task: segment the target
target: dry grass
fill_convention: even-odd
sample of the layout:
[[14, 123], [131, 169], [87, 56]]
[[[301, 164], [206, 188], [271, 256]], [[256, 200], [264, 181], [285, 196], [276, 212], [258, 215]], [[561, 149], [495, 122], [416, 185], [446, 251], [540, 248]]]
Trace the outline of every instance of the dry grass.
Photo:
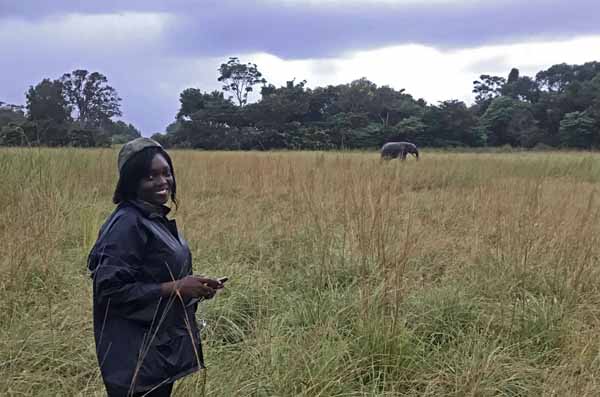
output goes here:
[[[175, 215], [193, 250], [195, 271], [215, 276], [230, 275], [227, 291], [203, 306], [199, 315], [209, 324], [203, 333], [207, 361], [206, 394], [212, 396], [593, 396], [600, 395], [600, 327], [599, 208], [600, 155], [584, 153], [455, 154], [425, 153], [421, 162], [381, 162], [375, 153], [224, 153], [173, 151], [181, 204]], [[33, 149], [1, 149], [0, 170], [4, 183], [0, 233], [0, 395], [101, 396], [103, 391], [95, 358], [91, 322], [91, 287], [84, 262], [101, 223], [112, 209], [110, 200], [115, 180], [115, 150]], [[175, 396], [199, 396], [204, 377], [192, 376], [177, 385]]]

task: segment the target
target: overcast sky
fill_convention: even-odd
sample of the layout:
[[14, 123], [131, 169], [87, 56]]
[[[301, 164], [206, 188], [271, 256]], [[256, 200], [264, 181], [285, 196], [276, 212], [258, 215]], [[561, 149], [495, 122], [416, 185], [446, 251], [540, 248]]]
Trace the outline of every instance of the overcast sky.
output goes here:
[[520, 68], [521, 75], [531, 75], [558, 63], [579, 64], [600, 59], [600, 1], [595, 0], [170, 0], [0, 0], [0, 101], [24, 105], [26, 89], [46, 78], [58, 78], [64, 73], [80, 68], [103, 73], [122, 98], [123, 120], [132, 123], [146, 135], [164, 131], [177, 113], [179, 92], [192, 86], [208, 92], [219, 88], [217, 68], [231, 56], [238, 56], [241, 62], [255, 62], [267, 81], [278, 86], [291, 79], [306, 80], [309, 87], [346, 83], [364, 76], [379, 85], [389, 85], [432, 103], [450, 98], [472, 103], [472, 82], [481, 74], [507, 75], [512, 67]]

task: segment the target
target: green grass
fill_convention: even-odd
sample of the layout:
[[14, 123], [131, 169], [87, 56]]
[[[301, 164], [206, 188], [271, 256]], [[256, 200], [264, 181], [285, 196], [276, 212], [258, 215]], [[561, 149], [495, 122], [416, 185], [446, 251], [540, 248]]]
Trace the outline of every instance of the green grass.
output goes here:
[[[600, 156], [593, 153], [470, 153], [424, 152], [419, 162], [380, 161], [376, 153], [302, 152], [258, 153], [173, 151], [181, 207], [173, 214], [192, 248], [196, 273], [231, 277], [226, 289], [214, 300], [204, 304], [197, 316], [208, 323], [202, 334], [208, 370], [178, 383], [175, 396], [591, 396], [600, 395], [600, 320], [599, 213]], [[36, 149], [1, 149], [0, 170], [4, 182], [0, 244], [0, 396], [102, 396], [103, 390], [94, 351], [91, 314], [91, 283], [86, 270], [86, 257], [100, 225], [112, 209], [111, 197], [116, 179], [116, 150]]]

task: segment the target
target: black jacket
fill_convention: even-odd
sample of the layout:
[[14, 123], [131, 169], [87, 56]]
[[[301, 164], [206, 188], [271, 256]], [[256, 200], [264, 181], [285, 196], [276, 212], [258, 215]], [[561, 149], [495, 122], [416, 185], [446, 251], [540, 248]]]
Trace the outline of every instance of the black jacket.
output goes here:
[[91, 251], [88, 260], [88, 265], [93, 281], [93, 299], [94, 327], [97, 355], [103, 379], [108, 389], [121, 391], [125, 394], [129, 392], [144, 392], [160, 384], [171, 382], [203, 367], [203, 359], [198, 328], [195, 319], [196, 304], [183, 302], [178, 297], [164, 298], [160, 296], [160, 283], [182, 278], [192, 273], [191, 254], [188, 245], [178, 232], [175, 221], [166, 219], [167, 207], [156, 208], [141, 202], [134, 201], [121, 203], [101, 228], [98, 239]]

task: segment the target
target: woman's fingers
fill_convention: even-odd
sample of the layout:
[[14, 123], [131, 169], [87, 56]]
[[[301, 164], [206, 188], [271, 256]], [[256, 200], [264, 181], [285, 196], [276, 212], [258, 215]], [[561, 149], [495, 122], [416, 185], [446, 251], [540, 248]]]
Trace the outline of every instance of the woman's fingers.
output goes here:
[[209, 278], [198, 276], [194, 276], [203, 283], [209, 286], [210, 288], [215, 289], [219, 289], [223, 288], [223, 283], [217, 280]]
[[216, 290], [204, 284], [202, 284], [201, 295], [202, 296], [207, 299], [210, 299], [215, 296]]

